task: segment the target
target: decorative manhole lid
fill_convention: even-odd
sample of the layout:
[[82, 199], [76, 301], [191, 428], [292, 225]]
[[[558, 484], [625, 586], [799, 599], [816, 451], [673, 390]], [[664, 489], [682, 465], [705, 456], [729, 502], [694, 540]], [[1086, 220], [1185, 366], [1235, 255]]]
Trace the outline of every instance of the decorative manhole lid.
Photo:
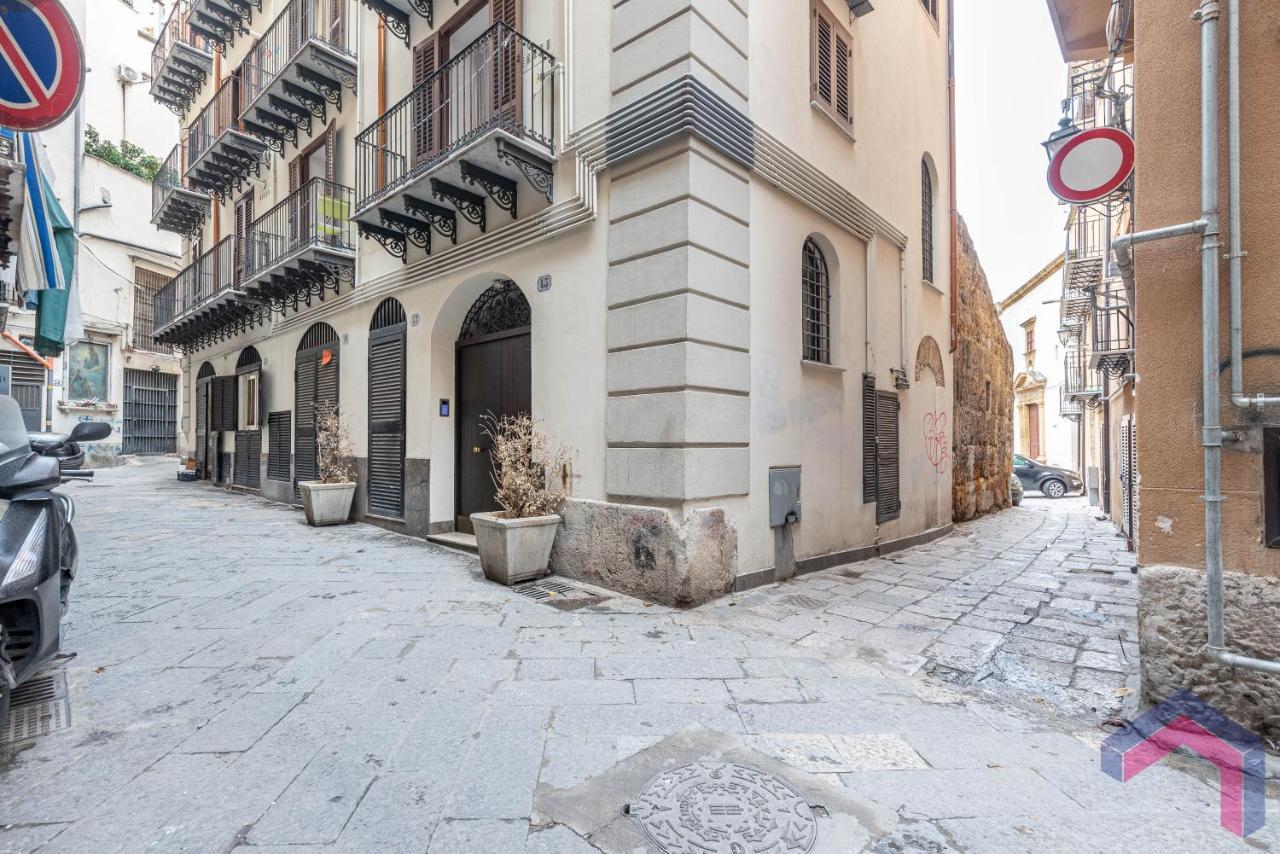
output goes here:
[[659, 773], [644, 788], [638, 802], [627, 805], [626, 813], [638, 819], [650, 840], [667, 854], [803, 854], [812, 850], [817, 838], [817, 823], [813, 809], [798, 791], [780, 777], [738, 764], [701, 762], [687, 765]]

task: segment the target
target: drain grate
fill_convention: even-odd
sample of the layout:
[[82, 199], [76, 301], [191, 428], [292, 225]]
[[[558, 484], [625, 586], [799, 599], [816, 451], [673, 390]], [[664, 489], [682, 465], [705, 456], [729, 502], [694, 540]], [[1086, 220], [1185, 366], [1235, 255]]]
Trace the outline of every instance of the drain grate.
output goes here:
[[638, 802], [626, 805], [624, 813], [638, 820], [648, 838], [666, 854], [691, 854], [756, 852], [803, 854], [812, 850], [819, 834], [815, 814], [822, 808], [811, 806], [795, 788], [778, 776], [735, 763], [699, 762], [659, 773], [645, 787]]
[[572, 611], [606, 602], [605, 598], [557, 580], [548, 578], [513, 586], [512, 590], [518, 594], [544, 603], [565, 611]]
[[821, 600], [811, 597], [798, 594], [792, 594], [784, 597], [782, 601], [805, 610], [820, 610], [825, 607], [827, 603]]
[[70, 700], [67, 690], [64, 672], [52, 674], [35, 678], [14, 690], [11, 696], [9, 718], [0, 729], [0, 743], [14, 743], [46, 735], [69, 728], [71, 724]]

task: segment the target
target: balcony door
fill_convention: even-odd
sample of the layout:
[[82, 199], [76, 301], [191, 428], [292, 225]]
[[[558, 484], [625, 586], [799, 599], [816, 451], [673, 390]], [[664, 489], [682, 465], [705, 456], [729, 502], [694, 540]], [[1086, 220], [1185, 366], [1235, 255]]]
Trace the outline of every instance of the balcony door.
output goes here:
[[310, 189], [312, 180], [317, 178], [333, 183], [335, 170], [334, 157], [335, 128], [331, 125], [326, 131], [295, 159], [290, 166], [290, 191], [291, 195], [290, 216], [292, 222], [291, 235], [294, 246], [299, 246], [320, 232], [314, 219], [314, 209], [321, 197], [327, 195], [324, 186]]

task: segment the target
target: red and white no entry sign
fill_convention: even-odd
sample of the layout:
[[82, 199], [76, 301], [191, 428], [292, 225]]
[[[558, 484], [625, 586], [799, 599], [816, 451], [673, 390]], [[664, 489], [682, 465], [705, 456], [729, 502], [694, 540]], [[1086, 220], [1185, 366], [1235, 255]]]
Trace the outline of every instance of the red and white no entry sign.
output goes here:
[[1068, 138], [1052, 155], [1048, 175], [1049, 188], [1060, 199], [1071, 204], [1087, 204], [1104, 198], [1119, 189], [1132, 174], [1135, 160], [1135, 144], [1133, 138], [1122, 130], [1110, 127], [1101, 127], [1080, 132]]
[[74, 109], [83, 89], [85, 66], [82, 44], [74, 23], [59, 0], [0, 0], [0, 125], [22, 131], [37, 131], [56, 125]]

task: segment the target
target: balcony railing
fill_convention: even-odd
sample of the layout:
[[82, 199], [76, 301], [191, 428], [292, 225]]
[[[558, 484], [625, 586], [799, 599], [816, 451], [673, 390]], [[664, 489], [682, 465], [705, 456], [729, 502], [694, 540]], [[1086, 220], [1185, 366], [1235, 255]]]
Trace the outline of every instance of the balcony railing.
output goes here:
[[[1097, 97], [1098, 82], [1105, 69], [1105, 62], [1098, 62], [1082, 66], [1073, 73], [1070, 82], [1070, 116], [1076, 126], [1082, 129], [1113, 125], [1117, 118], [1114, 102], [1109, 99]], [[1134, 78], [1132, 65], [1117, 63], [1111, 70], [1108, 86], [1111, 90], [1132, 95]], [[1125, 130], [1132, 130], [1132, 108], [1130, 104], [1126, 109]]]
[[1108, 232], [1109, 219], [1088, 206], [1076, 208], [1073, 221], [1068, 233], [1067, 261], [1104, 256], [1108, 247]]
[[219, 294], [234, 287], [236, 280], [237, 237], [229, 236], [201, 256], [157, 292], [154, 298], [154, 313], [155, 329], [160, 332], [168, 325], [206, 303]]
[[1091, 369], [1088, 348], [1082, 347], [1068, 347], [1064, 360], [1064, 372], [1063, 391], [1066, 396], [1087, 399], [1101, 395], [1101, 382], [1097, 371]]
[[1078, 398], [1068, 395], [1065, 387], [1061, 389], [1059, 414], [1064, 418], [1071, 421], [1078, 422], [1081, 420], [1083, 413], [1083, 405]]
[[211, 207], [210, 196], [202, 189], [195, 188], [187, 176], [188, 160], [186, 153], [188, 144], [185, 140], [174, 147], [152, 179], [152, 223], [162, 229], [189, 236], [194, 235], [208, 214]]
[[233, 76], [222, 83], [213, 97], [190, 126], [188, 138], [188, 165], [194, 164], [209, 151], [220, 136], [229, 129], [238, 128], [238, 120], [240, 97], [240, 80]]
[[554, 56], [503, 23], [497, 23], [421, 83], [357, 136], [357, 208], [363, 209], [399, 187], [407, 185], [490, 131], [500, 130], [536, 147], [545, 148], [548, 155], [554, 153]]
[[178, 115], [182, 115], [196, 96], [212, 66], [212, 45], [190, 26], [191, 6], [189, 0], [177, 0], [164, 26], [158, 34], [151, 56], [152, 96]]
[[1093, 303], [1092, 332], [1093, 346], [1091, 364], [1094, 368], [1107, 372], [1112, 378], [1119, 378], [1132, 370], [1133, 340], [1133, 318], [1123, 287], [1119, 282], [1111, 282], [1097, 293]]
[[352, 189], [315, 177], [255, 221], [246, 229], [243, 279], [247, 282], [261, 279], [308, 249], [323, 249], [342, 254], [354, 253], [354, 228], [350, 220], [354, 193]]
[[[357, 25], [354, 0], [291, 0], [249, 53], [243, 65], [243, 105], [247, 117], [249, 107], [256, 104], [262, 95], [297, 62], [300, 52], [314, 42], [349, 62], [355, 62]], [[300, 83], [307, 88], [319, 88], [324, 98], [336, 105], [340, 102], [342, 84], [354, 86], [354, 79], [346, 82], [341, 78], [351, 72], [336, 65], [326, 68], [322, 58], [318, 71], [311, 67], [297, 69]]]

